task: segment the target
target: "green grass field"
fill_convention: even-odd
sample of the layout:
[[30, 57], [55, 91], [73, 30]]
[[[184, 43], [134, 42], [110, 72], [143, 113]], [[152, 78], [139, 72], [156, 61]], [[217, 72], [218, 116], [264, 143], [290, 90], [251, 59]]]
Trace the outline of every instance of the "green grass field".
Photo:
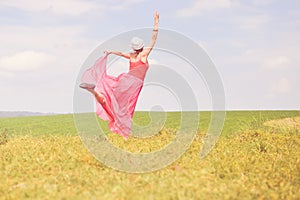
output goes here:
[[[206, 158], [200, 160], [199, 153], [210, 119], [210, 112], [201, 112], [200, 124], [195, 139], [189, 149], [176, 161], [168, 167], [154, 172], [141, 174], [131, 174], [117, 171], [107, 167], [93, 157], [84, 146], [77, 134], [72, 115], [62, 115], [10, 118], [0, 118], [0, 199], [160, 199], [300, 199], [300, 111], [231, 111], [227, 113], [224, 129], [222, 134], [214, 148]], [[108, 134], [108, 138], [116, 145], [133, 152], [149, 151], [155, 149], [159, 149], [173, 139], [172, 131], [176, 130], [176, 123], [170, 119], [166, 124], [166, 128], [154, 137], [145, 139], [137, 139], [131, 138], [127, 141], [114, 134]], [[134, 120], [142, 124], [147, 122], [147, 116], [142, 112], [136, 112]], [[168, 113], [168, 117], [176, 119], [177, 113]]]

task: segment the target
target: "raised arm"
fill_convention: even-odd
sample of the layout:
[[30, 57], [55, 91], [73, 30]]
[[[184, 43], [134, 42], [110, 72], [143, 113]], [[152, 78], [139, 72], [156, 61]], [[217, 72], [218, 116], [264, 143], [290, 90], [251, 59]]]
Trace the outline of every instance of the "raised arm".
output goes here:
[[154, 14], [154, 25], [153, 29], [152, 38], [148, 48], [145, 49], [145, 53], [147, 57], [148, 56], [152, 50], [155, 44], [157, 38], [158, 32], [159, 15], [159, 13], [157, 11]]
[[123, 57], [128, 59], [131, 57], [129, 56], [131, 55], [127, 54], [117, 51], [106, 51], [105, 53], [109, 55], [110, 54], [115, 54], [115, 55]]

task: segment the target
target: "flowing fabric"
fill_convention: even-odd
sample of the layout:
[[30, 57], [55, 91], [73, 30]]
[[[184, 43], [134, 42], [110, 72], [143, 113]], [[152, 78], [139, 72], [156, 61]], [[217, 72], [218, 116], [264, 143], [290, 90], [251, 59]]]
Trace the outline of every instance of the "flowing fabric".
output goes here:
[[116, 77], [108, 75], [106, 71], [107, 61], [108, 54], [100, 58], [95, 62], [94, 66], [86, 70], [82, 77], [82, 83], [88, 83], [95, 84], [96, 86], [95, 90], [99, 93], [105, 97], [105, 103], [101, 104], [96, 100], [96, 114], [102, 119], [109, 122], [108, 126], [111, 131], [121, 135], [122, 136], [127, 139], [130, 133], [133, 115], [140, 92], [143, 86], [145, 76], [148, 69], [148, 63], [143, 63], [142, 61], [134, 62], [130, 62], [130, 68], [128, 73], [123, 73]]

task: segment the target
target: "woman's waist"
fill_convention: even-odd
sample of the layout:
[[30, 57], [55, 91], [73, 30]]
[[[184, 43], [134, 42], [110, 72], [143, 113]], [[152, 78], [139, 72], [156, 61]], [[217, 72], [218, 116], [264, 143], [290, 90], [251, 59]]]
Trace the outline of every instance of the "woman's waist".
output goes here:
[[134, 65], [131, 64], [129, 67], [130, 70], [140, 69], [141, 70], [146, 70], [150, 67], [149, 66], [148, 64]]
[[145, 77], [147, 70], [142, 70], [144, 71], [140, 70], [129, 70], [128, 74], [137, 78], [143, 81]]

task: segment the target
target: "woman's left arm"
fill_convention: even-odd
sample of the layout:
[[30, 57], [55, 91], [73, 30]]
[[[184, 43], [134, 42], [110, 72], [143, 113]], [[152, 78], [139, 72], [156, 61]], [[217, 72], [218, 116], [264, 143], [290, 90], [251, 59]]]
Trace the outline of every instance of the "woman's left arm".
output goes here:
[[118, 56], [124, 57], [125, 58], [130, 59], [130, 55], [128, 54], [123, 53], [118, 51], [106, 51], [105, 53], [109, 55], [110, 54], [114, 54]]

